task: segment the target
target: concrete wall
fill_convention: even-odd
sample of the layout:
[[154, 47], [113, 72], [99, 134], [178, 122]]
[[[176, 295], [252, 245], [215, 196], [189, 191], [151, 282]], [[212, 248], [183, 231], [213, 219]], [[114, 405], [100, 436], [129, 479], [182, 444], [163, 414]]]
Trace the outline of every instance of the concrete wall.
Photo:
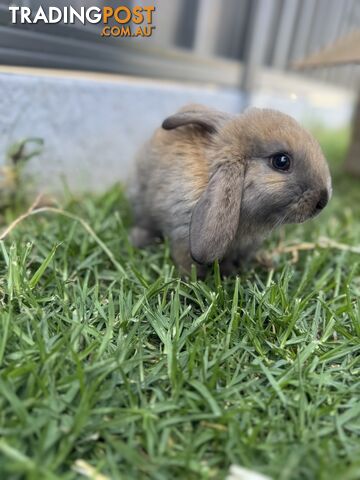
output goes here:
[[[30, 161], [29, 166], [40, 188], [61, 191], [63, 176], [71, 189], [76, 191], [93, 190], [102, 190], [115, 182], [126, 178], [136, 150], [165, 117], [187, 102], [199, 102], [234, 113], [242, 110], [244, 99], [238, 90], [222, 89], [209, 85], [185, 85], [173, 82], [164, 82], [107, 75], [77, 74], [40, 71], [0, 71], [0, 143], [1, 163], [9, 146], [20, 139], [28, 137], [42, 137], [45, 143], [43, 153]], [[314, 91], [310, 88], [311, 95], [298, 88], [294, 94], [294, 84], [290, 83], [287, 88], [270, 92], [268, 88], [261, 88], [253, 99], [253, 104], [276, 107], [292, 114], [300, 120], [310, 114], [333, 124], [346, 123], [350, 117], [353, 96], [342, 91], [328, 91], [328, 97], [333, 99], [330, 105], [322, 100], [323, 105], [314, 106]]]

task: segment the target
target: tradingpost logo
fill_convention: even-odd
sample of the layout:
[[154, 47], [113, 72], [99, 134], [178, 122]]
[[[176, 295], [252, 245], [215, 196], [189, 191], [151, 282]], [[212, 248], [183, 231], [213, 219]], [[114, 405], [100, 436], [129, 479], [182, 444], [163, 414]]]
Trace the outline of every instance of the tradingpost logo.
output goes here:
[[31, 9], [30, 7], [10, 5], [9, 10], [12, 24], [35, 24], [39, 23], [54, 24], [71, 24], [80, 23], [84, 25], [89, 24], [103, 24], [100, 35], [104, 37], [150, 37], [155, 29], [153, 25], [153, 17], [155, 10], [155, 6], [135, 6], [131, 7], [120, 5], [116, 7], [106, 6], [101, 7], [95, 6], [75, 8], [71, 6], [59, 7], [51, 6], [46, 8], [41, 6], [36, 9]]

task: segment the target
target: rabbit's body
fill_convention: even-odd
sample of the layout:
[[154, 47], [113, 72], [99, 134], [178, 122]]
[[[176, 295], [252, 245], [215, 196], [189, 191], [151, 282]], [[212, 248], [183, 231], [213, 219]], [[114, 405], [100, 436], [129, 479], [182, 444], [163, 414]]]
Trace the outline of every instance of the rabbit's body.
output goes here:
[[[136, 169], [135, 178], [131, 185], [130, 196], [133, 207], [136, 226], [133, 230], [132, 235], [133, 243], [140, 248], [152, 242], [157, 238], [166, 237], [170, 239], [174, 260], [186, 270], [190, 267], [191, 259], [188, 253], [189, 232], [192, 210], [208, 183], [210, 165], [206, 156], [206, 141], [196, 128], [189, 127], [194, 132], [185, 134], [182, 128], [170, 132], [160, 128], [156, 130], [152, 139], [143, 146], [136, 158]], [[174, 185], [173, 178], [178, 179]]]
[[[132, 232], [132, 242], [139, 247], [145, 246], [158, 237], [168, 237], [171, 245], [171, 252], [175, 262], [185, 271], [189, 271], [191, 264], [204, 265], [209, 264], [216, 259], [220, 261], [224, 272], [228, 273], [252, 255], [257, 249], [268, 232], [281, 223], [302, 221], [316, 213], [312, 205], [307, 213], [304, 206], [311, 203], [319, 204], [319, 197], [326, 191], [326, 202], [331, 192], [330, 174], [316, 141], [291, 118], [278, 112], [254, 109], [238, 116], [232, 116], [197, 105], [190, 105], [166, 120], [163, 125], [143, 147], [137, 157], [134, 177], [129, 192], [134, 211], [135, 226]], [[312, 166], [312, 180], [316, 187], [305, 187], [305, 178], [298, 174], [295, 182], [290, 180], [288, 173], [276, 171], [269, 167], [269, 157], [285, 150], [295, 158], [294, 145], [298, 145], [302, 156], [308, 161], [313, 156], [321, 164]]]

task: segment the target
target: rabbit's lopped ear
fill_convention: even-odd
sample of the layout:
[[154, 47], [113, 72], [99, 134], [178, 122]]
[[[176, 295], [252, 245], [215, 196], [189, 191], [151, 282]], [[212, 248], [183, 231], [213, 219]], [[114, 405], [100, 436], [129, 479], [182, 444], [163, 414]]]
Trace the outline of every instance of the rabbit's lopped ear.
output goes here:
[[240, 210], [244, 178], [244, 165], [239, 162], [225, 162], [219, 166], [210, 179], [208, 186], [201, 196], [194, 208], [192, 215], [190, 227], [190, 250], [192, 258], [198, 263], [203, 264], [210, 264], [216, 260], [222, 260], [235, 237], [239, 224]]
[[171, 130], [182, 126], [191, 125], [196, 125], [202, 127], [207, 133], [215, 133], [220, 125], [224, 122], [229, 119], [230, 115], [228, 114], [198, 105], [190, 105], [173, 115], [165, 119], [162, 124], [162, 128], [166, 130]]

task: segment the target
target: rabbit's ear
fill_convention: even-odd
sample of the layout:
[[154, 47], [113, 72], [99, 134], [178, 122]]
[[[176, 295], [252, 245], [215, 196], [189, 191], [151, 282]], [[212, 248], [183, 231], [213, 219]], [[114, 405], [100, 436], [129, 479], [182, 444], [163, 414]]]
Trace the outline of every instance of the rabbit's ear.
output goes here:
[[190, 227], [190, 250], [192, 258], [197, 262], [201, 264], [211, 264], [213, 261], [222, 259], [233, 241], [239, 225], [240, 210], [244, 178], [244, 165], [239, 162], [224, 162], [217, 169], [210, 179], [208, 186], [201, 196], [194, 208], [192, 215]]
[[162, 124], [162, 128], [166, 130], [171, 130], [182, 126], [191, 125], [197, 125], [203, 128], [207, 133], [215, 133], [220, 125], [231, 116], [222, 112], [196, 105], [192, 106], [187, 107], [181, 111], [165, 119]]

